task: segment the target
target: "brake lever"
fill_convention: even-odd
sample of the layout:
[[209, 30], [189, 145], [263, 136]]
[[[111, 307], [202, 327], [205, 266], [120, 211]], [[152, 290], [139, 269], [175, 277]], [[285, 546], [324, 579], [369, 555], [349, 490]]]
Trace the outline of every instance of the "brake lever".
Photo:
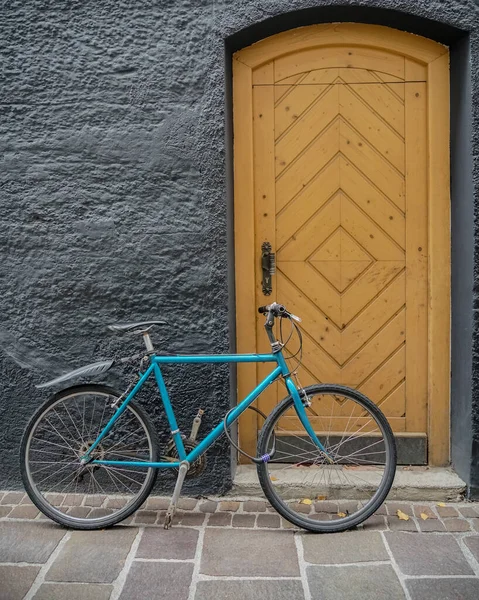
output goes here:
[[291, 313], [289, 313], [290, 318], [298, 322], [302, 322], [302, 319], [298, 316]]

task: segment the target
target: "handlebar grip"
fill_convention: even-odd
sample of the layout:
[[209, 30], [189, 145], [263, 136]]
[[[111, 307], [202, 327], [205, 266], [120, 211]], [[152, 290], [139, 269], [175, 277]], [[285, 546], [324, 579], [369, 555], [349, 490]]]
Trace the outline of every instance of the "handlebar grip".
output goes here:
[[261, 306], [258, 308], [258, 312], [261, 314], [265, 314], [269, 311], [268, 306]]

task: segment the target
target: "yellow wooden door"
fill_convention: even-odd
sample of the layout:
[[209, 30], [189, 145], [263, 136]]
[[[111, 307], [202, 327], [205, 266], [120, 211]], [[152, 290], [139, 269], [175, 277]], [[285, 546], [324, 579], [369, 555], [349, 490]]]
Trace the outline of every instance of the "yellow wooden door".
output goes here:
[[[431, 353], [428, 346], [429, 300], [428, 270], [445, 266], [430, 260], [429, 180], [433, 166], [428, 152], [433, 128], [447, 128], [448, 114], [442, 114], [443, 125], [428, 121], [428, 96], [431, 92], [431, 62], [442, 61], [444, 79], [440, 82], [442, 95], [447, 94], [447, 49], [424, 39], [381, 27], [350, 24], [304, 28], [275, 36], [235, 54], [235, 137], [235, 192], [235, 206], [237, 249], [249, 244], [254, 259], [246, 275], [243, 264], [237, 262], [237, 302], [260, 305], [276, 299], [303, 318], [303, 364], [299, 372], [301, 383], [337, 382], [359, 389], [380, 406], [398, 436], [426, 438], [428, 431], [428, 410], [435, 408], [428, 400]], [[261, 317], [256, 314], [254, 324], [238, 313], [238, 343], [243, 350], [269, 351]], [[273, 279], [273, 295], [265, 297], [262, 290], [260, 260], [262, 242], [269, 241], [277, 255], [277, 272]], [[267, 413], [285, 394], [281, 384], [275, 384], [261, 397], [260, 408]], [[250, 417], [241, 424], [241, 439], [252, 450], [260, 423]], [[256, 371], [239, 370], [239, 390], [266, 374], [268, 368], [261, 364]], [[242, 206], [241, 196], [245, 177], [251, 177], [252, 205]], [[447, 313], [438, 316], [441, 333], [447, 338], [449, 326]], [[240, 129], [251, 129], [251, 147], [242, 147]], [[243, 222], [252, 217], [249, 238], [245, 240]], [[415, 49], [406, 51], [405, 38], [414, 39]], [[447, 215], [447, 192], [438, 201]], [[246, 284], [253, 275], [254, 283], [246, 300]], [[447, 153], [438, 169], [448, 172]], [[449, 245], [445, 223], [441, 244]], [[392, 49], [389, 33], [399, 34]], [[250, 67], [250, 77], [245, 78], [245, 67]], [[291, 429], [298, 427], [292, 419]]]

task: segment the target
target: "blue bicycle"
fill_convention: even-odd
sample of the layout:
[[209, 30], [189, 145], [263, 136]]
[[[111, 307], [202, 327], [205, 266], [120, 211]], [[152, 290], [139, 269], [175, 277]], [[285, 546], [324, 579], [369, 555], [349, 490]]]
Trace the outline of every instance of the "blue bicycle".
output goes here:
[[[259, 436], [256, 456], [250, 458], [256, 465], [261, 487], [272, 506], [286, 519], [295, 525], [314, 532], [337, 532], [356, 526], [375, 512], [386, 498], [393, 482], [396, 466], [396, 448], [391, 428], [379, 408], [357, 390], [334, 384], [320, 384], [303, 387], [297, 382], [297, 369], [290, 369], [288, 362], [301, 362], [301, 331], [296, 322], [301, 320], [281, 305], [274, 303], [258, 309], [266, 317], [265, 328], [272, 349], [270, 354], [199, 355], [156, 354], [150, 336], [150, 329], [165, 322], [157, 321], [111, 325], [110, 330], [143, 335], [146, 351], [131, 357], [94, 363], [38, 386], [47, 387], [63, 383], [73, 378], [103, 374], [115, 364], [140, 361], [139, 374], [123, 395], [103, 385], [79, 385], [62, 390], [44, 403], [33, 416], [25, 430], [21, 446], [21, 470], [25, 488], [33, 503], [48, 517], [65, 526], [78, 529], [97, 529], [111, 526], [125, 519], [141, 506], [153, 489], [159, 468], [177, 470], [177, 479], [165, 520], [165, 528], [170, 527], [185, 477], [198, 477], [205, 468], [205, 452], [224, 432], [233, 444], [228, 429], [268, 386], [277, 380], [283, 380], [288, 395], [268, 415]], [[246, 363], [272, 363], [272, 371], [248, 396], [226, 414], [223, 420], [200, 442], [196, 440], [203, 411], [197, 413], [189, 438], [180, 432], [161, 370], [163, 364], [220, 363]], [[155, 378], [166, 415], [171, 436], [160, 452], [156, 433], [146, 413], [133, 399], [151, 375]], [[279, 341], [274, 334], [276, 319], [290, 321], [292, 331], [285, 343], [281, 332]], [[284, 353], [294, 332], [299, 338], [299, 351], [288, 357]]]

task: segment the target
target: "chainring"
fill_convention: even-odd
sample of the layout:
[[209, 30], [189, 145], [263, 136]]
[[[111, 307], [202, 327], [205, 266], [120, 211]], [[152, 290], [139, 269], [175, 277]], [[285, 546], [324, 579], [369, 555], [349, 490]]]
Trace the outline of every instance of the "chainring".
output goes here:
[[[205, 453], [197, 458], [194, 462], [190, 464], [190, 467], [186, 475], [187, 479], [199, 477], [203, 473], [207, 464]], [[168, 444], [166, 451], [166, 456], [172, 459], [179, 460], [179, 458], [176, 446], [172, 439]], [[184, 438], [183, 443], [187, 454], [199, 445], [197, 442]]]

